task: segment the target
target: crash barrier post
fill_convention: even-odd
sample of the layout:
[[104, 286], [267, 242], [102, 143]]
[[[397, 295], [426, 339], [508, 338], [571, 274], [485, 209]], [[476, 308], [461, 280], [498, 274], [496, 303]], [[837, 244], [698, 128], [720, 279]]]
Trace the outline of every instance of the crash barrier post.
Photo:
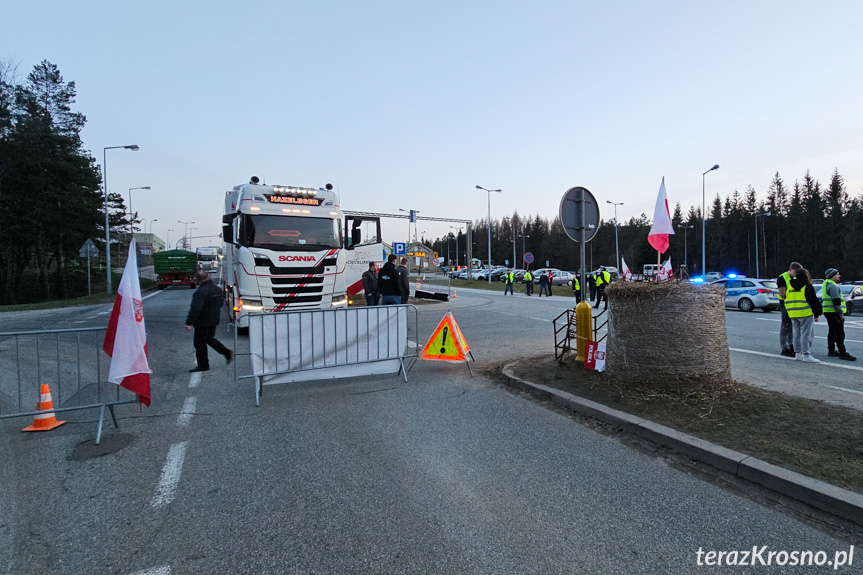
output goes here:
[[[237, 353], [237, 357], [248, 356], [248, 375], [239, 375], [240, 367], [236, 367], [236, 379], [253, 379], [255, 386], [255, 403], [259, 405], [264, 385], [270, 385], [320, 379], [331, 379], [393, 373], [401, 373], [407, 382], [407, 371], [418, 358], [418, 311], [414, 305], [401, 305], [353, 307], [336, 309], [260, 313], [249, 314], [248, 353]], [[239, 350], [237, 336], [235, 331], [235, 350]]]
[[447, 300], [453, 295], [451, 289], [451, 278], [446, 274], [442, 272], [424, 272], [417, 275], [415, 296], [421, 298]]
[[115, 427], [119, 427], [113, 406], [136, 402], [135, 395], [106, 380], [111, 360], [102, 361], [102, 348], [106, 327], [13, 332], [0, 333], [0, 419], [39, 415], [40, 392], [42, 383], [49, 383], [54, 405], [53, 412], [60, 412], [96, 408], [100, 408], [95, 443], [100, 443], [106, 407], [110, 413]]
[[598, 338], [598, 334], [600, 330], [608, 325], [609, 317], [608, 312], [608, 308], [604, 308], [603, 311], [593, 316], [593, 341], [598, 343], [602, 341], [607, 337], [607, 333], [600, 338]]

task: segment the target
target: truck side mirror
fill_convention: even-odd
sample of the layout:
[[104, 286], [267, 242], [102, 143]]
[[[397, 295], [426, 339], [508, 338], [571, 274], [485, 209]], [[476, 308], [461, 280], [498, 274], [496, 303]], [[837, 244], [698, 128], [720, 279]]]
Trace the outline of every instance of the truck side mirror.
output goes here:
[[360, 244], [362, 240], [362, 230], [358, 228], [351, 229], [351, 246], [354, 246]]
[[222, 229], [222, 238], [225, 243], [233, 245], [237, 245], [234, 239], [233, 228], [232, 224], [237, 215], [236, 213], [232, 213], [228, 214], [224, 214], [222, 220], [223, 224]]

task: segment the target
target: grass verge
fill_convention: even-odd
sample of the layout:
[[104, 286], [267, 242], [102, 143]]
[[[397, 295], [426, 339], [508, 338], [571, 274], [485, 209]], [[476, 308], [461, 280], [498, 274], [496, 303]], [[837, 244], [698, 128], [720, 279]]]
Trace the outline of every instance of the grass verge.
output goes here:
[[[0, 313], [6, 312], [40, 310], [83, 306], [114, 302], [115, 294], [109, 294], [104, 291], [105, 285], [102, 283], [102, 290], [87, 296], [23, 304], [0, 306]], [[140, 283], [142, 291], [155, 287], [155, 282], [141, 277]], [[119, 275], [115, 287], [119, 285]]]
[[863, 493], [863, 412], [826, 403], [759, 389], [736, 382], [721, 386], [705, 382], [673, 389], [657, 386], [649, 386], [630, 381], [611, 381], [606, 374], [586, 370], [571, 361], [561, 365], [552, 358], [519, 363], [515, 370], [516, 374], [525, 380], [549, 386], [664, 425], [811, 477], [817, 478], [847, 489]]

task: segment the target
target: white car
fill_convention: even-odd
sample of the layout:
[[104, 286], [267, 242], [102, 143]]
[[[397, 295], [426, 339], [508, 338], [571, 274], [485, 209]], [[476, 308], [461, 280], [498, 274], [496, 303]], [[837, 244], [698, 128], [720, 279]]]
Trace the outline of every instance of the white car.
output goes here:
[[752, 311], [757, 308], [767, 312], [779, 309], [778, 289], [777, 282], [771, 279], [737, 278], [727, 278], [712, 282], [711, 285], [720, 286], [726, 290], [725, 307], [732, 307], [748, 312]]

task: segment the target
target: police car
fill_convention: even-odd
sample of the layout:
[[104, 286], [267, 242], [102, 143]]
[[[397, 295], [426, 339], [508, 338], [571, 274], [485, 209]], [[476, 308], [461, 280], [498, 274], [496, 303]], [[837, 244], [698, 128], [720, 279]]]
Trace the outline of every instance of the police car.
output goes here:
[[711, 285], [719, 286], [726, 290], [725, 308], [732, 307], [748, 312], [758, 308], [765, 312], [779, 309], [778, 289], [777, 282], [773, 280], [748, 278], [744, 277], [729, 277], [712, 282]]

